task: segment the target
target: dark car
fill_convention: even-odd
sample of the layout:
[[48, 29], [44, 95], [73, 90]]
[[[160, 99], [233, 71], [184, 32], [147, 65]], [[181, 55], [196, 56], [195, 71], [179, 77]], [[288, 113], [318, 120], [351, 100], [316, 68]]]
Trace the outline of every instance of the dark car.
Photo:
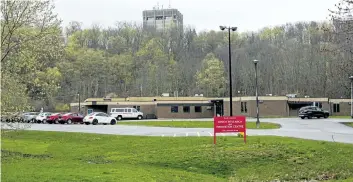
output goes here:
[[328, 118], [330, 114], [329, 113], [329, 112], [322, 109], [318, 107], [314, 106], [308, 106], [300, 108], [299, 112], [299, 116], [301, 119], [305, 119], [306, 118], [310, 119], [314, 117], [319, 118], [323, 117], [324, 118]]
[[60, 117], [60, 121], [58, 121], [62, 124], [66, 124], [64, 123], [70, 124], [75, 123], [79, 123], [83, 124], [83, 120], [84, 116], [78, 113], [67, 113], [65, 114]]

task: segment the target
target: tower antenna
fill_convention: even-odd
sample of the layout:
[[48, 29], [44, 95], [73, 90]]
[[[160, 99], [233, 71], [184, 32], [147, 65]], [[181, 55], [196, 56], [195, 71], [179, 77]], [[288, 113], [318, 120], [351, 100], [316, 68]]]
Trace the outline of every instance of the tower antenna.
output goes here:
[[169, 7], [168, 5], [169, 9], [171, 9], [171, 4], [170, 0], [169, 1]]

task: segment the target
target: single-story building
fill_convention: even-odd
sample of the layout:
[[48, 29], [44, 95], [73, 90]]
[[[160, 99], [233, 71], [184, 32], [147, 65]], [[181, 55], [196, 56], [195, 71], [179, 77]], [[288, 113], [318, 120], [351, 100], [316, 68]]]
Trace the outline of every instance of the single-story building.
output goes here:
[[351, 114], [351, 99], [330, 99], [330, 111], [331, 115], [338, 116], [350, 116]]
[[[111, 108], [132, 107], [143, 112], [145, 118], [211, 118], [217, 115], [229, 115], [229, 98], [218, 98], [196, 97], [132, 97], [128, 98], [90, 98], [81, 103], [81, 113], [86, 114], [92, 112], [104, 112], [109, 113]], [[280, 117], [297, 116], [299, 109], [304, 106], [314, 105], [324, 109], [330, 111], [331, 115], [350, 115], [350, 99], [309, 98], [289, 98], [285, 96], [259, 96], [259, 105], [260, 117], [264, 117], [275, 116]], [[256, 97], [252, 96], [245, 97], [233, 97], [233, 115], [243, 115], [251, 117], [256, 117]], [[78, 112], [78, 103], [71, 103], [71, 112]]]

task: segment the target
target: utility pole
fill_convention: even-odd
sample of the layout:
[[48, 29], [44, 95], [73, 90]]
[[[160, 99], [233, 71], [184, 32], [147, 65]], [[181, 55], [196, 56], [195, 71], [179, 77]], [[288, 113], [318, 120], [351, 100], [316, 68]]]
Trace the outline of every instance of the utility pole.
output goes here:
[[256, 119], [257, 117], [256, 123], [256, 127], [258, 128], [260, 127], [259, 114], [259, 106], [258, 91], [258, 82], [257, 67], [258, 60], [254, 60], [253, 63], [254, 61], [255, 71], [255, 85], [256, 89], [255, 87], [256, 97], [256, 116], [257, 114]]
[[80, 99], [80, 94], [78, 92], [77, 96], [78, 94], [78, 100], [79, 104], [77, 105], [79, 105], [78, 107], [78, 111], [81, 115], [80, 109], [81, 111], [81, 107], [80, 102], [81, 102]]

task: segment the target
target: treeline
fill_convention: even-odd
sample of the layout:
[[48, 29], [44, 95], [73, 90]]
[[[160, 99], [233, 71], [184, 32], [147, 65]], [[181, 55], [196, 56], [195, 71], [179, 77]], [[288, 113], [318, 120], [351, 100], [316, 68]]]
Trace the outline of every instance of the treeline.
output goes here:
[[[178, 96], [191, 96], [198, 94], [215, 97], [228, 96], [228, 33], [220, 31], [198, 32], [186, 26], [182, 29], [176, 27], [160, 32], [145, 30], [140, 25], [120, 22], [110, 28], [102, 28], [97, 24], [85, 30], [79, 22], [71, 22], [69, 26], [62, 28], [60, 20], [53, 12], [53, 3], [49, 1], [12, 1], [2, 1], [1, 11], [2, 15], [1, 68], [2, 110], [21, 110], [30, 105], [37, 107], [45, 106], [54, 108], [57, 103], [66, 103], [78, 101], [78, 93], [82, 100], [91, 97], [107, 97], [152, 96], [178, 92]], [[258, 32], [231, 33], [232, 60], [233, 96], [254, 95], [255, 88], [253, 59], [259, 60], [259, 94], [283, 95], [293, 93], [303, 96], [340, 98], [349, 96], [349, 76], [353, 74], [352, 45], [352, 29], [349, 22], [337, 21], [336, 15], [333, 22], [299, 22], [271, 28], [267, 27]]]

